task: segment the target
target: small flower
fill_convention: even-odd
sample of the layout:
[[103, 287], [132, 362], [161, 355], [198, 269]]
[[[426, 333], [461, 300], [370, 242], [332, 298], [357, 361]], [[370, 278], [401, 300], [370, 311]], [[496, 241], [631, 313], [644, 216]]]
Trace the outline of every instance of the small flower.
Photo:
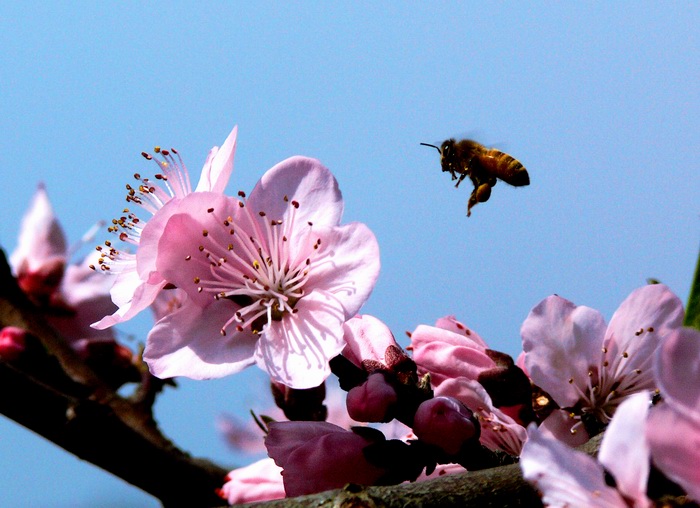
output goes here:
[[259, 502], [285, 498], [285, 493], [282, 475], [282, 469], [276, 465], [272, 459], [265, 458], [247, 466], [232, 470], [226, 477], [226, 482], [218, 492], [221, 498], [225, 500], [231, 505], [237, 504]]
[[184, 198], [168, 221], [158, 244], [156, 260], [157, 269], [164, 279], [185, 291], [188, 298], [178, 311], [159, 321], [149, 335], [144, 357], [154, 375], [161, 377], [181, 375], [197, 379], [219, 377], [237, 372], [254, 363], [269, 373], [272, 380], [294, 388], [310, 388], [320, 385], [330, 372], [328, 361], [344, 349], [343, 324], [354, 315], [369, 296], [379, 272], [379, 252], [375, 237], [364, 224], [355, 223], [339, 226], [343, 205], [342, 198], [333, 175], [317, 161], [301, 157], [293, 157], [275, 166], [264, 175], [247, 200], [241, 192], [241, 201], [211, 193], [196, 193]]
[[570, 432], [574, 433], [586, 426], [597, 430], [609, 422], [618, 405], [629, 395], [641, 391], [654, 389], [656, 385], [651, 367], [654, 353], [665, 336], [682, 325], [683, 313], [682, 303], [665, 285], [646, 285], [634, 291], [620, 306], [607, 327], [601, 314], [590, 308], [576, 305], [558, 296], [546, 298], [532, 310], [522, 326], [524, 358], [526, 370], [535, 384], [550, 394], [556, 403], [570, 413]]
[[[646, 495], [646, 488], [649, 472], [649, 449], [644, 437], [647, 413], [650, 405], [649, 393], [643, 392], [629, 397], [620, 406], [610, 424], [602, 441], [598, 461], [584, 453], [573, 449], [561, 442], [545, 435], [532, 424], [529, 428], [529, 439], [523, 449], [520, 459], [523, 476], [542, 492], [545, 506], [573, 508], [645, 508], [651, 505]], [[614, 480], [613, 486], [606, 482], [605, 469], [611, 474]]]
[[61, 226], [55, 215], [44, 186], [39, 185], [32, 202], [23, 219], [17, 248], [11, 256], [10, 261], [19, 286], [24, 292], [45, 314], [49, 322], [70, 342], [86, 338], [112, 339], [112, 331], [96, 331], [89, 326], [97, 317], [113, 311], [114, 307], [109, 297], [109, 281], [87, 268], [88, 261], [69, 262], [71, 252], [75, 251], [92, 236], [89, 231], [82, 241], [69, 250]]
[[47, 305], [58, 289], [67, 263], [67, 246], [64, 233], [55, 215], [44, 186], [40, 183], [30, 206], [23, 218], [17, 247], [10, 257], [10, 264], [19, 286], [29, 298], [39, 305]]
[[[130, 319], [153, 303], [167, 283], [155, 268], [155, 254], [162, 230], [178, 202], [192, 192], [189, 174], [179, 153], [174, 149], [166, 150], [156, 147], [155, 151], [163, 160], [158, 160], [152, 154], [141, 153], [148, 160], [152, 160], [158, 165], [159, 173], [155, 175], [156, 183], [138, 174], [133, 175], [138, 184], [134, 187], [127, 185], [126, 202], [137, 204], [153, 217], [149, 219], [143, 219], [127, 208], [123, 210], [124, 215], [113, 220], [109, 231], [117, 235], [121, 241], [136, 249], [136, 253], [118, 250], [110, 240], [97, 248], [101, 255], [99, 261], [91, 267], [116, 276], [111, 292], [113, 302], [119, 307], [117, 311], [93, 324], [93, 328], [104, 329]], [[223, 193], [233, 168], [233, 161], [236, 145], [237, 128], [235, 126], [220, 149], [216, 146], [211, 149], [203, 167], [199, 182], [194, 192], [210, 192]]]

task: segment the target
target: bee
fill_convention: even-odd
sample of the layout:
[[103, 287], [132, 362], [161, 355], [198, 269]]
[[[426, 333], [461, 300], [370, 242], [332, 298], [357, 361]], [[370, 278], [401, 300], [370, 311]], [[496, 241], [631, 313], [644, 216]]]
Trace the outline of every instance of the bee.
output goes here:
[[491, 194], [491, 188], [496, 185], [498, 178], [513, 186], [527, 186], [530, 182], [528, 172], [520, 162], [513, 157], [503, 152], [493, 148], [488, 148], [475, 141], [467, 139], [457, 141], [453, 138], [443, 142], [440, 147], [422, 142], [421, 145], [436, 148], [440, 154], [442, 171], [450, 173], [453, 181], [457, 179], [456, 189], [468, 175], [474, 187], [468, 202], [467, 216], [471, 216], [471, 208], [478, 203], [487, 201]]

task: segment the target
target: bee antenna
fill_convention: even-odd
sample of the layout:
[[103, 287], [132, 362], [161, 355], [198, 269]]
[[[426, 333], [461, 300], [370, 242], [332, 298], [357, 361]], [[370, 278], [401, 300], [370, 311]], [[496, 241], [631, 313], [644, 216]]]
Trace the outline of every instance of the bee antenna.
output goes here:
[[420, 143], [420, 145], [432, 147], [437, 149], [439, 153], [442, 153], [439, 147], [436, 146], [431, 144], [424, 143]]

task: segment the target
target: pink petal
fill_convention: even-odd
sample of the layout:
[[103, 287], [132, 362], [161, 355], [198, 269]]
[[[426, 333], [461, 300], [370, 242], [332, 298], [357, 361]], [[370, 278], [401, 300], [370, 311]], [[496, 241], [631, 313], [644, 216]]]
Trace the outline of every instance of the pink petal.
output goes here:
[[40, 184], [27, 211], [22, 220], [17, 248], [10, 257], [10, 264], [15, 274], [40, 271], [43, 265], [59, 260], [65, 263], [67, 247], [64, 233], [55, 215], [44, 186]]
[[344, 340], [346, 344], [342, 354], [357, 366], [362, 368], [362, 360], [374, 360], [386, 365], [385, 356], [385, 352], [389, 346], [394, 346], [398, 347], [393, 335], [387, 326], [378, 319], [370, 315], [356, 315], [344, 324]]
[[227, 480], [220, 492], [223, 498], [230, 504], [252, 503], [284, 498], [285, 494], [281, 468], [275, 465], [273, 459], [266, 458], [247, 466], [236, 469], [227, 474]]
[[484, 352], [485, 348], [477, 341], [462, 333], [458, 334], [448, 330], [420, 324], [411, 335], [411, 345], [414, 360], [418, 365], [419, 371], [430, 373], [433, 385], [438, 386], [444, 381], [461, 377], [475, 380], [481, 372], [495, 367], [494, 361]]
[[[236, 201], [223, 195], [208, 192], [192, 193], [182, 200], [174, 207], [163, 229], [155, 250], [157, 254], [155, 264], [157, 271], [169, 282], [185, 291], [192, 300], [205, 307], [214, 301], [214, 296], [211, 292], [199, 291], [199, 287], [195, 281], [198, 277], [207, 278], [210, 273], [210, 260], [199, 251], [199, 246], [206, 246], [212, 250], [220, 250], [225, 253], [225, 246], [230, 242], [230, 238], [223, 238], [222, 235], [227, 234], [221, 223], [224, 218], [230, 216], [237, 209]], [[204, 236], [205, 230], [208, 236]]]
[[255, 213], [263, 211], [273, 220], [281, 219], [290, 212], [285, 196], [289, 202], [294, 201], [299, 202], [299, 207], [295, 211], [295, 222], [305, 225], [309, 221], [318, 226], [334, 226], [339, 225], [343, 210], [343, 201], [337, 182], [331, 173], [318, 160], [296, 156], [279, 163], [264, 174], [249, 196], [248, 203]]
[[672, 332], [666, 337], [657, 354], [654, 365], [656, 379], [666, 402], [680, 412], [700, 423], [700, 331], [690, 328], [682, 328]]
[[649, 505], [646, 495], [649, 468], [650, 453], [648, 444], [645, 437], [645, 430], [647, 422], [647, 416], [650, 406], [650, 394], [646, 392], [639, 392], [626, 398], [617, 410], [605, 433], [598, 456], [598, 460], [615, 478], [617, 488], [626, 498], [636, 500], [634, 506], [639, 508]]
[[235, 311], [238, 306], [226, 300], [220, 300], [204, 309], [188, 300], [181, 308], [157, 322], [149, 334], [143, 356], [144, 360], [153, 374], [160, 378], [183, 376], [195, 379], [205, 379], [218, 378], [241, 371], [254, 363], [253, 354], [259, 337], [248, 331], [238, 332], [225, 336], [220, 333], [222, 326]]
[[654, 464], [669, 478], [683, 487], [693, 500], [700, 501], [700, 444], [700, 423], [689, 418], [686, 414], [678, 411], [666, 403], [662, 403], [650, 411], [646, 432]]
[[235, 153], [237, 137], [237, 126], [235, 126], [220, 148], [216, 147], [212, 148], [202, 169], [200, 179], [196, 188], [195, 192], [209, 191], [219, 193], [223, 193], [231, 175], [233, 168], [233, 162]]
[[[576, 386], [587, 384], [589, 368], [600, 364], [602, 343], [606, 328], [602, 315], [596, 310], [583, 306], [578, 307], [571, 302], [558, 296], [552, 296], [545, 299], [532, 310], [523, 324], [521, 330], [526, 369], [534, 383], [549, 393], [561, 407], [571, 406], [579, 400], [580, 395]], [[574, 379], [575, 386], [570, 380]]]
[[571, 418], [569, 411], [559, 409], [554, 411], [542, 422], [538, 428], [539, 431], [548, 437], [555, 439], [572, 447], [578, 446], [588, 441], [590, 437], [583, 425], [580, 424], [580, 420]]
[[[650, 367], [649, 360], [665, 335], [674, 329], [681, 327], [684, 314], [682, 302], [663, 284], [645, 285], [632, 292], [613, 315], [606, 333], [604, 344], [608, 351], [609, 358], [618, 360], [613, 376], [619, 378], [622, 370], [629, 372], [638, 368], [648, 373]], [[621, 361], [623, 353], [627, 353], [627, 360]]]
[[358, 312], [371, 293], [378, 277], [380, 268], [379, 247], [376, 238], [372, 232], [364, 223], [351, 223], [344, 225], [319, 231], [315, 226], [312, 233], [322, 239], [322, 249], [328, 252], [326, 261], [313, 268], [309, 277], [308, 288], [312, 290], [318, 288], [333, 293], [343, 308], [345, 319], [349, 319]]
[[[67, 267], [59, 289], [61, 301], [71, 311], [65, 314], [58, 313], [49, 317], [52, 324], [65, 338], [71, 340], [89, 337], [94, 338], [113, 338], [114, 334], [112, 330], [97, 331], [89, 326], [97, 320], [115, 311], [115, 307], [110, 297], [110, 287], [113, 282], [112, 278], [89, 268], [90, 259], [84, 263]], [[98, 257], [97, 251], [93, 257]]]
[[267, 371], [272, 380], [297, 389], [311, 388], [320, 385], [330, 374], [329, 360], [341, 353], [345, 344], [343, 340], [343, 324], [345, 320], [341, 305], [335, 295], [324, 291], [315, 291], [306, 295], [298, 301], [294, 314], [287, 314], [280, 320], [265, 326], [255, 352], [255, 360], [260, 368]]
[[436, 322], [435, 327], [444, 329], [455, 333], [459, 335], [464, 335], [471, 341], [486, 349], [489, 347], [484, 340], [475, 332], [459, 321], [452, 315], [439, 318]]
[[558, 441], [544, 436], [532, 424], [528, 429], [529, 438], [523, 449], [520, 459], [520, 463], [525, 479], [532, 483], [543, 495], [543, 504], [552, 506], [574, 508], [590, 508], [594, 507], [607, 508], [628, 508], [628, 506], [616, 490], [606, 485], [602, 468], [593, 458], [582, 452], [577, 451]]
[[165, 280], [158, 284], [149, 284], [141, 281], [134, 267], [132, 270], [126, 270], [118, 275], [111, 290], [112, 301], [120, 307], [112, 314], [104, 317], [91, 325], [94, 328], [100, 330], [108, 328], [121, 322], [127, 321], [149, 306], [155, 299], [166, 284]]

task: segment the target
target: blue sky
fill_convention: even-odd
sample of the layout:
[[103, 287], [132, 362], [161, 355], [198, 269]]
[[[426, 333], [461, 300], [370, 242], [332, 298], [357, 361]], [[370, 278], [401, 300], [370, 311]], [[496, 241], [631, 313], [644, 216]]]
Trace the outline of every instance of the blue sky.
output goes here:
[[[335, 173], [345, 198], [345, 221], [365, 221], [378, 237], [382, 258], [381, 278], [363, 311], [383, 319], [397, 335], [451, 313], [480, 333], [494, 347], [515, 355], [520, 350], [519, 327], [531, 308], [552, 293], [601, 310], [608, 319], [628, 293], [655, 276], [686, 301], [699, 243], [700, 133], [700, 8], [693, 3], [536, 4], [476, 3], [266, 3], [252, 7], [242, 3], [151, 3], [28, 3], [9, 5], [0, 6], [0, 166], [3, 219], [0, 223], [0, 245], [9, 253], [14, 248], [20, 219], [39, 181], [43, 181], [70, 240], [75, 241], [99, 219], [111, 219], [123, 208], [124, 187], [133, 173], [151, 170], [139, 153], [156, 145], [175, 146], [196, 174], [211, 146], [221, 144], [235, 123], [239, 126], [238, 150], [229, 191], [250, 190], [263, 171], [295, 153], [318, 158]], [[0, 498], [3, 506], [158, 506], [154, 499], [66, 453], [5, 419], [0, 417]], [[211, 382], [184, 382], [159, 400], [156, 415], [175, 442], [195, 454], [233, 465], [237, 460], [217, 435], [214, 422], [220, 412], [242, 413], [259, 399], [265, 384], [258, 372]], [[457, 189], [439, 169], [438, 153], [418, 143], [436, 143], [451, 137], [469, 136], [515, 155], [528, 169], [532, 183], [526, 189], [497, 185], [490, 200], [465, 217], [469, 187]], [[132, 344], [144, 339], [150, 324], [147, 317], [124, 325], [121, 335]]]

